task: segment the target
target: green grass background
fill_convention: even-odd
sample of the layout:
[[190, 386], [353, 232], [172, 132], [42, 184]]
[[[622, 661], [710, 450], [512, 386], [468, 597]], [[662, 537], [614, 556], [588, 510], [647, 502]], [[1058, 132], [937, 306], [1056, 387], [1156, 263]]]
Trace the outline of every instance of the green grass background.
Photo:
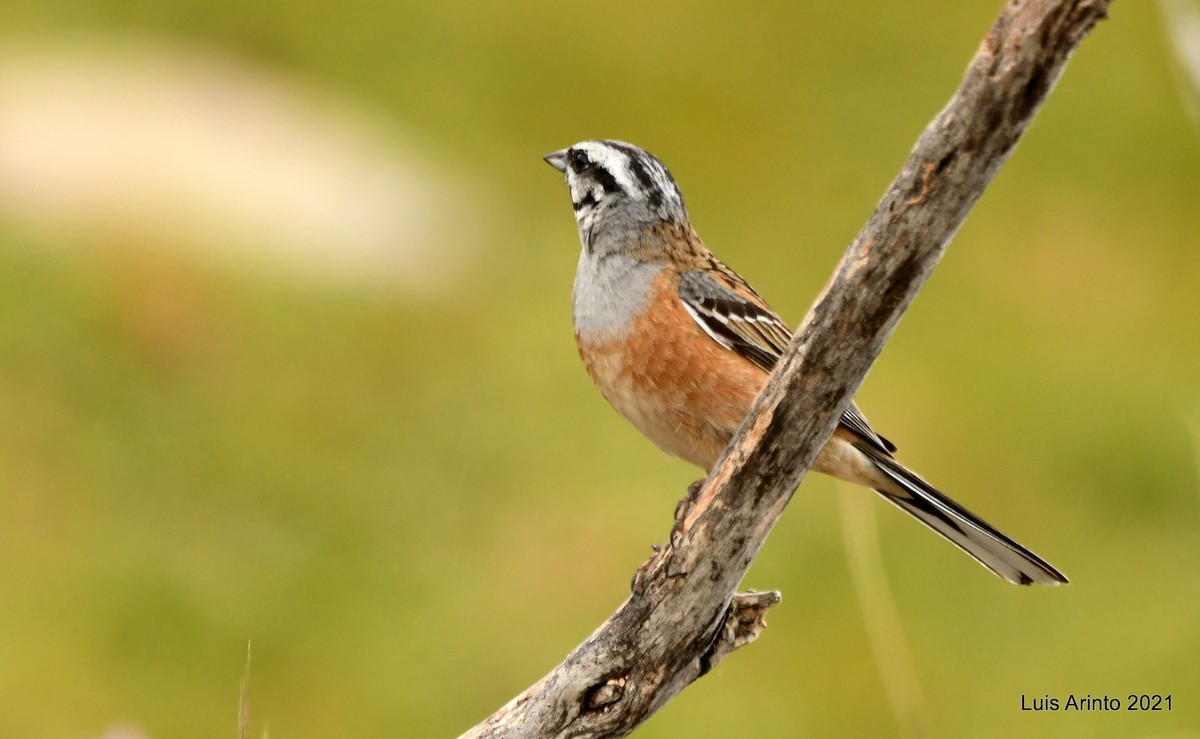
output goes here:
[[[583, 138], [618, 137], [647, 146], [673, 167], [701, 235], [793, 322], [799, 320], [926, 123], [944, 103], [999, 7], [999, 0], [832, 3], [489, 3], [41, 0], [0, 7], [0, 43], [105, 31], [170, 37], [234, 53], [362, 100], [411, 133], [425, 155], [475, 185], [488, 207], [453, 213], [484, 239], [453, 291], [433, 297], [390, 290], [306, 286], [174, 255], [168, 244], [59, 243], [6, 218], [0, 230], [0, 737], [83, 737], [132, 721], [154, 737], [232, 737], [246, 640], [252, 639], [251, 734], [277, 737], [446, 736], [465, 730], [546, 672], [625, 598], [631, 573], [668, 532], [672, 507], [697, 472], [660, 454], [605, 406], [576, 360], [568, 303], [578, 245], [565, 188], [539, 156]], [[1124, 0], [1086, 42], [1015, 155], [969, 219], [860, 391], [860, 405], [918, 471], [1066, 571], [1074, 584], [1057, 590], [1011, 588], [880, 502], [881, 546], [933, 736], [1200, 736], [1200, 137], [1190, 124], [1155, 6]], [[765, 636], [682, 694], [642, 729], [640, 736], [886, 736], [896, 733], [847, 569], [834, 484], [816, 477], [805, 482], [744, 584], [784, 591]], [[1170, 714], [1021, 713], [1020, 696], [1133, 693], [1172, 693]]]

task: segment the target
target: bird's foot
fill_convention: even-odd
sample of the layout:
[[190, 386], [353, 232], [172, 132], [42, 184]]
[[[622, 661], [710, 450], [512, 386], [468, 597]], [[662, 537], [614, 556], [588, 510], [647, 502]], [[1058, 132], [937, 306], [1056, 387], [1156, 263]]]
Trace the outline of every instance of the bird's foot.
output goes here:
[[631, 581], [630, 586], [632, 595], [636, 598], [641, 598], [644, 593], [646, 576], [661, 551], [660, 545], [652, 544], [651, 546], [654, 552], [638, 569], [635, 573]]
[[674, 523], [671, 534], [671, 540], [674, 542], [676, 537], [682, 533], [684, 523], [686, 519], [695, 507], [697, 503], [699, 493], [705, 480], [697, 480], [689, 485], [687, 495], [679, 501], [674, 511]]

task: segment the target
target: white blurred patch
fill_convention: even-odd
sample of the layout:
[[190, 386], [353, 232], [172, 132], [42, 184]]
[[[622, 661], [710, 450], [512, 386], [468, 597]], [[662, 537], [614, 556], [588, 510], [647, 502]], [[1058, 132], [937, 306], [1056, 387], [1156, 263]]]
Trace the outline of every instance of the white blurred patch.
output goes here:
[[10, 46], [0, 53], [0, 212], [27, 224], [105, 240], [126, 239], [169, 248], [184, 247], [319, 279], [386, 281], [426, 291], [442, 286], [465, 263], [470, 217], [478, 207], [464, 186], [407, 148], [384, 118], [328, 91], [214, 52], [164, 43], [93, 38], [58, 46]]
[[1187, 84], [1186, 102], [1194, 121], [1200, 123], [1200, 6], [1193, 0], [1160, 0], [1160, 7], [1179, 66]]
[[129, 723], [122, 723], [111, 726], [98, 739], [147, 739], [147, 736], [141, 728], [135, 724]]

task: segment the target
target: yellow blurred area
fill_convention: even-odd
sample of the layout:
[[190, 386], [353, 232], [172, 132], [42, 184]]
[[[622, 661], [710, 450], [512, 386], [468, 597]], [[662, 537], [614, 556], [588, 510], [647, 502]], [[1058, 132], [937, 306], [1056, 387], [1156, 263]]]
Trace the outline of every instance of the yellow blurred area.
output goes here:
[[[632, 573], [670, 529], [673, 506], [699, 472], [663, 456], [605, 405], [577, 362], [568, 299], [579, 244], [565, 187], [540, 156], [584, 138], [619, 137], [655, 151], [674, 171], [702, 237], [795, 324], [929, 120], [945, 102], [999, 7], [998, 1], [888, 3], [465, 3], [79, 2], [51, 0], [0, 7], [0, 727], [0, 737], [233, 737], [247, 640], [253, 641], [249, 736], [450, 736], [467, 729], [545, 673], [624, 600]], [[784, 591], [764, 636], [673, 700], [638, 736], [890, 736], [920, 725], [931, 736], [1200, 737], [1200, 135], [1185, 111], [1193, 96], [1155, 5], [1120, 1], [1072, 61], [1034, 126], [965, 225], [859, 393], [860, 406], [915, 470], [1069, 574], [1068, 588], [1020, 590], [998, 580], [921, 527], [873, 499], [885, 572], [920, 714], [898, 719], [874, 653], [846, 554], [838, 495], [864, 494], [807, 479], [744, 584]], [[1022, 712], [1022, 696], [1169, 694], [1171, 712]]]

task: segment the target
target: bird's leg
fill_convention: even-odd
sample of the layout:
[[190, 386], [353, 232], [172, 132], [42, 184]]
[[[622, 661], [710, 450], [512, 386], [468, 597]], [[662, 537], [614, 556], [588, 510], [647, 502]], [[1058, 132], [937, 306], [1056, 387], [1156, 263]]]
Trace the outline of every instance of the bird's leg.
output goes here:
[[688, 488], [687, 494], [684, 498], [680, 500], [675, 509], [674, 516], [675, 522], [671, 534], [671, 540], [674, 541], [675, 537], [682, 532], [684, 522], [695, 506], [697, 502], [699, 493], [703, 485], [704, 479], [691, 483]]
[[[677, 542], [677, 537], [681, 535], [684, 522], [697, 503], [698, 495], [705, 480], [698, 480], [689, 485], [687, 495], [679, 501], [674, 511], [674, 524], [669, 538], [673, 545]], [[634, 596], [640, 598], [644, 592], [645, 578], [654, 562], [661, 552], [661, 548], [656, 544], [652, 544], [653, 553], [636, 571], [631, 582], [631, 591]], [[677, 575], [682, 573], [667, 573], [671, 576]]]
[[636, 598], [641, 598], [644, 592], [645, 582], [645, 578], [650, 568], [661, 551], [661, 547], [656, 544], [652, 544], [653, 553], [636, 571], [631, 581], [630, 586], [632, 595]]

